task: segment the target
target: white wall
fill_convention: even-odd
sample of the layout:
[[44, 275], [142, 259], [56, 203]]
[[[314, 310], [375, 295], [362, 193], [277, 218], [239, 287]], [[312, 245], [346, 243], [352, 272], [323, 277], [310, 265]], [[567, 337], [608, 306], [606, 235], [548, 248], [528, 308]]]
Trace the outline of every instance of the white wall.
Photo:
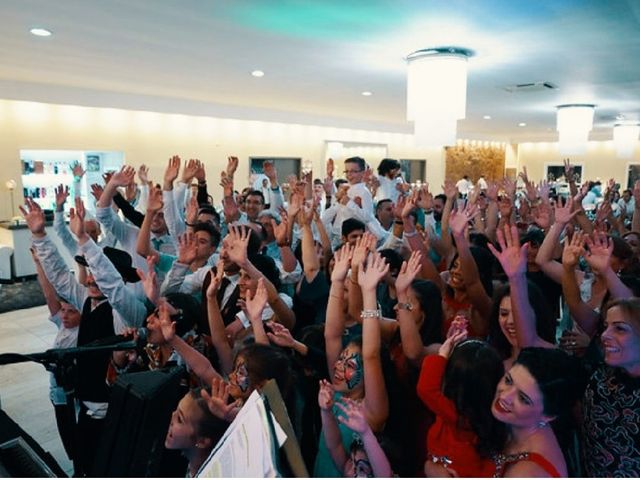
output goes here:
[[[300, 157], [311, 161], [317, 176], [323, 176], [326, 141], [337, 141], [385, 144], [390, 158], [421, 158], [427, 161], [427, 181], [438, 186], [444, 182], [444, 150], [417, 148], [412, 145], [412, 136], [404, 134], [270, 122], [239, 120], [103, 108], [96, 108], [5, 100], [0, 100], [0, 220], [11, 217], [8, 189], [4, 186], [7, 180], [13, 179], [19, 182], [15, 193], [16, 207], [22, 193], [19, 151], [23, 149], [51, 149], [97, 151], [120, 151], [124, 153], [126, 163], [135, 166], [145, 163], [149, 167], [152, 180], [160, 182], [167, 159], [176, 153], [184, 160], [197, 157], [205, 162], [210, 191], [217, 202], [220, 198], [221, 189], [218, 185], [220, 171], [225, 168], [227, 155], [239, 156], [240, 162], [237, 177], [238, 188], [245, 185], [249, 174], [249, 156], [264, 156]], [[381, 158], [365, 159], [375, 168]], [[342, 169], [339, 165], [336, 169], [340, 174]]]

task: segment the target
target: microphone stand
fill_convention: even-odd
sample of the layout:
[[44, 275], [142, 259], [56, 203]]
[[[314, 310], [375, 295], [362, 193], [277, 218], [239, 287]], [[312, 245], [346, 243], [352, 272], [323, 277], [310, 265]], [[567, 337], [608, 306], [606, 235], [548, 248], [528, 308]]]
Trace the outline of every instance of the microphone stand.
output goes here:
[[[46, 370], [54, 375], [57, 384], [64, 389], [70, 424], [76, 426], [75, 386], [77, 381], [75, 367], [75, 357], [102, 352], [137, 349], [137, 342], [133, 340], [107, 344], [100, 344], [100, 339], [84, 346], [62, 349], [49, 349], [43, 352], [22, 354], [16, 353], [10, 353], [0, 354], [0, 366], [17, 363], [34, 362], [42, 364]], [[73, 459], [74, 473], [81, 471], [78, 461], [76, 451], [77, 447], [74, 442]]]

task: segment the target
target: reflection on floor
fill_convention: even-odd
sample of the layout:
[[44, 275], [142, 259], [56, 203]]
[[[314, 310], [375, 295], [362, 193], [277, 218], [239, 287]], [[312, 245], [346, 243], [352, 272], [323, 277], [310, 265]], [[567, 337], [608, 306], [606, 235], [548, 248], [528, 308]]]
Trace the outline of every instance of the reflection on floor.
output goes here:
[[[41, 365], [34, 363], [21, 363], [10, 365], [0, 366], [0, 401], [3, 410], [42, 446], [44, 450], [49, 451], [68, 474], [73, 472], [72, 464], [65, 454], [56, 426], [53, 408], [49, 399], [49, 374]], [[51, 347], [56, 334], [56, 327], [48, 321], [48, 311], [46, 306], [37, 307], [0, 314], [0, 353], [26, 353], [41, 352]]]

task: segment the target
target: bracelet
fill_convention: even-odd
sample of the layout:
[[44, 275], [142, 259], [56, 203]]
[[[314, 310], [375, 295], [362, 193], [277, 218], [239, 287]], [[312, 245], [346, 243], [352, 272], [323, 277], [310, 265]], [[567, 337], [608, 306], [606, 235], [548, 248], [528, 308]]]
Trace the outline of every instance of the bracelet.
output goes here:
[[381, 310], [379, 309], [373, 310], [369, 309], [365, 309], [361, 311], [361, 315], [359, 316], [363, 319], [368, 318], [379, 318], [383, 315], [381, 315]]
[[417, 230], [412, 231], [414, 232], [405, 232], [404, 231], [403, 236], [409, 238], [413, 237], [417, 235]]
[[400, 302], [396, 304], [396, 308], [399, 310], [413, 311], [413, 306], [411, 303], [407, 302], [401, 303], [403, 302]]

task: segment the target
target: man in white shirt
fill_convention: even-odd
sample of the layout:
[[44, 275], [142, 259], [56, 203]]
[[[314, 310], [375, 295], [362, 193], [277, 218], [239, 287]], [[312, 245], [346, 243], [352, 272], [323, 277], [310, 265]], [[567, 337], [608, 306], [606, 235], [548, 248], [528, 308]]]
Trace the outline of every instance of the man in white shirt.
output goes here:
[[466, 197], [472, 188], [473, 186], [472, 182], [469, 179], [468, 175], [464, 175], [462, 179], [461, 179], [456, 183], [456, 187], [457, 187], [459, 192], [462, 197]]
[[635, 208], [635, 200], [632, 191], [629, 189], [624, 190], [620, 199], [618, 202], [618, 206], [620, 207], [620, 215], [624, 218], [632, 218]]

